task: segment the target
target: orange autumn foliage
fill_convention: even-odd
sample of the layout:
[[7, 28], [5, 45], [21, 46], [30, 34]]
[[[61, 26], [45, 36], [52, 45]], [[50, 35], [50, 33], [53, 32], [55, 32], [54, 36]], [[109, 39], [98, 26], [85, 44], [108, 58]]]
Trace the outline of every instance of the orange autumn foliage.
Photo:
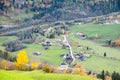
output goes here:
[[109, 76], [105, 76], [105, 80], [111, 80], [113, 79]]
[[82, 65], [80, 68], [81, 72], [80, 75], [87, 75], [86, 72], [86, 70], [84, 66]]
[[83, 65], [79, 67], [79, 66], [80, 65], [76, 64], [73, 70], [73, 73], [76, 74], [83, 75], [87, 75], [86, 72], [86, 71]]
[[118, 40], [115, 40], [115, 44], [116, 46], [120, 46], [120, 39], [116, 39]]
[[6, 71], [9, 67], [8, 66], [9, 64], [7, 60], [3, 60], [0, 65], [0, 66], [2, 69], [6, 69]]

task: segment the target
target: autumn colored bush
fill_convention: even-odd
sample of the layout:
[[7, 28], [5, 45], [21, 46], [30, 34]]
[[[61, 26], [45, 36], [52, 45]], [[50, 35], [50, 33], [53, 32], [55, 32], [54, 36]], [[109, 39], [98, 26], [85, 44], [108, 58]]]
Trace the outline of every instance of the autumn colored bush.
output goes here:
[[42, 70], [48, 73], [53, 73], [53, 67], [51, 65], [47, 64], [43, 64], [42, 66]]
[[32, 69], [37, 69], [39, 64], [38, 62], [31, 61], [30, 64]]
[[105, 76], [105, 80], [111, 80], [113, 79], [109, 76]]
[[76, 74], [83, 75], [87, 75], [86, 71], [83, 65], [81, 66], [80, 67], [77, 63], [73, 69], [73, 72], [71, 73]]
[[2, 60], [0, 63], [0, 68], [2, 69], [6, 69], [7, 70], [8, 69], [8, 65], [9, 65], [7, 60]]
[[118, 40], [115, 40], [115, 44], [116, 46], [120, 46], [120, 39], [116, 39]]

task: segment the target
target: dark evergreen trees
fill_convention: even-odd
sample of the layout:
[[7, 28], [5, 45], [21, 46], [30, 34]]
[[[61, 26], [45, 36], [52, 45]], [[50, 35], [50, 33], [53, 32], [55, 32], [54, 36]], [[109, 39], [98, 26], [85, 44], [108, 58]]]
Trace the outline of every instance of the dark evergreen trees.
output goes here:
[[120, 74], [114, 71], [112, 74], [112, 80], [120, 80]]

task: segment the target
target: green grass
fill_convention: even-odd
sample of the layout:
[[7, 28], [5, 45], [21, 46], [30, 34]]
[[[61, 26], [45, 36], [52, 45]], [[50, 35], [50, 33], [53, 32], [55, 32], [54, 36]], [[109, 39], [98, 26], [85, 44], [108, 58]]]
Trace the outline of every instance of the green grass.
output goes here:
[[[43, 48], [41, 44], [26, 44], [24, 45], [28, 47], [24, 49], [26, 51], [30, 61], [33, 60], [40, 62], [42, 62], [46, 61], [52, 64], [53, 65], [60, 65], [63, 61], [63, 60], [60, 56], [60, 54], [63, 54], [68, 53], [68, 50], [62, 49], [62, 47], [60, 46], [50, 46], [48, 50], [45, 50], [44, 47]], [[0, 37], [0, 45], [2, 45], [4, 43], [8, 41], [14, 40], [17, 38], [13, 36], [3, 36], [5, 37]], [[32, 54], [36, 51], [38, 51], [42, 53], [41, 55], [37, 56], [36, 56]], [[15, 54], [12, 55], [18, 55], [16, 54], [20, 51], [15, 51], [17, 52], [10, 52]], [[4, 50], [4, 47], [2, 46], [0, 46], [0, 50]], [[52, 41], [54, 42], [53, 39]]]
[[92, 70], [97, 72], [101, 72], [103, 70], [108, 71], [112, 73], [114, 71], [120, 72], [120, 67], [119, 69], [120, 64], [119, 63], [120, 61], [110, 59], [102, 57], [96, 56], [92, 56], [92, 57], [87, 59], [84, 61], [76, 61], [80, 63], [80, 65], [84, 65], [87, 70]]
[[97, 54], [101, 56], [103, 56], [104, 52], [108, 53], [107, 54], [107, 58], [108, 57], [112, 58], [111, 57], [118, 59], [120, 59], [120, 50], [118, 48], [104, 47], [103, 48], [102, 44], [98, 43], [88, 40], [82, 40], [76, 37], [74, 36], [76, 35], [70, 34], [69, 36], [69, 40], [70, 39], [75, 42], [77, 42], [82, 45], [87, 46], [88, 46], [93, 50], [90, 52], [95, 52]]
[[0, 80], [97, 80], [99, 79], [92, 78], [85, 76], [74, 75], [66, 74], [57, 74], [45, 73], [40, 70], [30, 71], [10, 71], [0, 70]]
[[[101, 36], [104, 35], [104, 37], [102, 37], [99, 39], [97, 40], [99, 41], [103, 41], [105, 42], [105, 40], [110, 39], [114, 40], [120, 37], [120, 25], [115, 25], [117, 24], [113, 25], [105, 25], [89, 24], [85, 24], [81, 25], [76, 25], [72, 27], [71, 28], [71, 33], [82, 32], [83, 32], [89, 36], [87, 37], [94, 37], [92, 36], [96, 35], [96, 33]], [[112, 57], [115, 58], [120, 59], [120, 50], [119, 48], [103, 47], [102, 45], [106, 43], [97, 43], [95, 41], [89, 40], [82, 40], [75, 36], [77, 35], [74, 34], [70, 34], [69, 37], [72, 41], [74, 41], [78, 42], [83, 45], [86, 46], [88, 46], [93, 49], [91, 50], [98, 54], [102, 56], [103, 56], [103, 53], [106, 52], [108, 57]]]
[[90, 37], [94, 37], [97, 33], [100, 38], [99, 41], [106, 41], [108, 39], [114, 40], [120, 38], [120, 25], [118, 24], [105, 25], [93, 24], [83, 24], [79, 25], [76, 25], [72, 27], [71, 28], [71, 29], [73, 33], [78, 32], [82, 32], [86, 34]]
[[[39, 61], [42, 62], [42, 61], [46, 61], [52, 64], [53, 65], [58, 65], [63, 62], [63, 60], [60, 56], [60, 54], [68, 53], [68, 51], [64, 49], [61, 48], [63, 47], [57, 46], [52, 46], [47, 50], [43, 49], [45, 48], [41, 46], [43, 45], [37, 44], [26, 44], [27, 48], [25, 49], [23, 49], [27, 52], [27, 56], [28, 55], [30, 60], [35, 60], [39, 62]], [[37, 56], [33, 55], [33, 52], [37, 51], [38, 51], [42, 53], [41, 55]], [[15, 54], [19, 52], [14, 52]]]
[[[111, 57], [116, 59], [120, 59], [120, 50], [119, 48], [103, 47], [102, 45], [104, 44], [105, 40], [110, 39], [114, 40], [120, 37], [120, 25], [105, 25], [89, 24], [84, 24], [80, 25], [76, 25], [71, 27], [71, 33], [69, 34], [69, 38], [71, 42], [77, 42], [81, 45], [87, 46], [91, 48], [92, 50], [87, 52], [92, 53], [94, 52], [96, 54], [94, 55], [90, 58], [89, 58], [85, 61], [76, 61], [78, 62], [82, 65], [86, 65], [85, 66], [87, 69], [88, 70], [98, 71], [107, 70], [111, 72], [116, 71], [120, 72], [120, 67], [119, 69], [120, 63], [119, 65], [120, 61], [118, 60], [110, 59]], [[88, 35], [88, 37], [92, 37], [96, 35], [97, 33], [101, 38], [96, 42], [97, 41], [87, 40], [81, 40], [80, 38], [76, 37], [76, 35], [72, 33], [76, 33], [77, 32], [82, 32]], [[107, 58], [102, 57], [104, 53], [105, 51], [107, 54]], [[81, 51], [77, 48], [72, 48], [76, 51]], [[98, 56], [95, 56], [96, 55]]]
[[19, 19], [22, 20], [20, 19], [30, 18], [34, 16], [34, 13], [32, 12], [27, 12], [29, 13], [24, 12], [20, 12], [18, 15], [12, 14], [10, 15], [13, 20], [15, 19]]
[[15, 36], [3, 36], [5, 37], [0, 37], [0, 45], [1, 45], [6, 42], [17, 39]]

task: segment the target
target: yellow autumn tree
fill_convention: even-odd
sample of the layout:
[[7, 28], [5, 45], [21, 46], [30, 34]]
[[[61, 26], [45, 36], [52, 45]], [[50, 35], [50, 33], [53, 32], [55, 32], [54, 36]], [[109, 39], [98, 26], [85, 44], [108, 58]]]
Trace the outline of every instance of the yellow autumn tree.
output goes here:
[[16, 65], [19, 70], [25, 70], [26, 68], [26, 64], [28, 64], [28, 58], [26, 52], [23, 50], [22, 50], [18, 53], [17, 58], [17, 60]]

